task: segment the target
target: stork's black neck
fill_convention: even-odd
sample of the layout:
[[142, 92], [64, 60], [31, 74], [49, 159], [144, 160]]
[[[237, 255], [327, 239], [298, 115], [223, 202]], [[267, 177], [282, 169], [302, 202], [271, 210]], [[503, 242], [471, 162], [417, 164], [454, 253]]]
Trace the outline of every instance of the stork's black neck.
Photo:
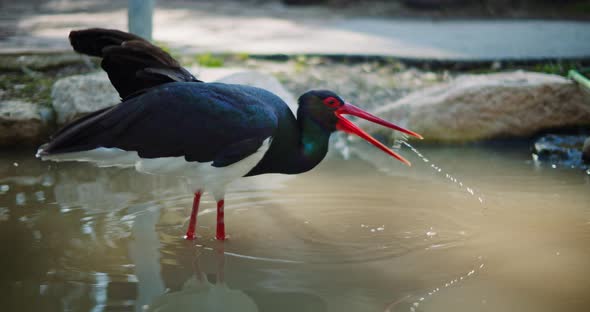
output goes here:
[[300, 134], [300, 145], [298, 149], [297, 157], [294, 161], [294, 167], [296, 171], [295, 173], [301, 173], [310, 170], [322, 161], [327, 153], [329, 144], [329, 138], [331, 133], [307, 117], [300, 120], [301, 129]]
[[328, 151], [329, 139], [331, 131], [324, 128], [308, 116], [299, 112], [297, 121], [291, 116], [291, 120], [283, 120], [278, 130], [273, 139], [268, 151], [265, 156], [260, 162], [247, 176], [250, 176], [267, 173], [274, 173], [295, 174], [309, 171], [322, 161]]

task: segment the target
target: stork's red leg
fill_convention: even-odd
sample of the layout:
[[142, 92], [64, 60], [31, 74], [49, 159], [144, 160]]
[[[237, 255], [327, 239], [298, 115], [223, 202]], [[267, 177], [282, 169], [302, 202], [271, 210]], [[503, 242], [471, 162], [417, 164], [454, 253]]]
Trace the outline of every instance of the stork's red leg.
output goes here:
[[197, 220], [197, 215], [199, 207], [200, 200], [202, 193], [201, 191], [197, 191], [196, 193], [195, 191], [192, 209], [190, 217], [189, 225], [185, 236], [183, 237], [187, 240], [194, 240], [196, 237], [195, 232]]
[[219, 240], [225, 240], [226, 238], [225, 232], [224, 215], [224, 200], [222, 199], [217, 202], [217, 224], [216, 239]]

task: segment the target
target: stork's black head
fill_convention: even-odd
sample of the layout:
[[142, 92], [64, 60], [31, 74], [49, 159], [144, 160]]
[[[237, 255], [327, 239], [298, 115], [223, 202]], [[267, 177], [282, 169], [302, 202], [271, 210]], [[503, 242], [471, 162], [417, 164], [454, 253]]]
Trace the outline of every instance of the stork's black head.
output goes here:
[[339, 120], [335, 114], [337, 109], [345, 103], [338, 95], [331, 91], [325, 90], [313, 90], [307, 92], [300, 96], [298, 102], [299, 106], [298, 113], [298, 118], [303, 115], [311, 119], [318, 124], [324, 129], [330, 132], [333, 132], [337, 130], [336, 126]]
[[351, 104], [347, 103], [340, 97], [332, 91], [324, 90], [313, 90], [305, 93], [299, 97], [298, 119], [300, 120], [304, 117], [309, 118], [327, 131], [332, 132], [338, 130], [357, 135], [394, 157], [410, 166], [410, 162], [388, 148], [351, 122], [341, 115], [350, 114], [364, 119], [387, 127], [422, 139], [422, 136], [416, 133], [398, 126], [373, 115]]

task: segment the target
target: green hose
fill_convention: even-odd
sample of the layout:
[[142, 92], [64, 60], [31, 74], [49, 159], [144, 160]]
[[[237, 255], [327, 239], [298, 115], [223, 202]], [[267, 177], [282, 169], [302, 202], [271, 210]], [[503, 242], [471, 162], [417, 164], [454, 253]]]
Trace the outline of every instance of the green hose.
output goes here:
[[568, 72], [568, 76], [571, 80], [572, 79], [578, 83], [589, 91], [590, 91], [590, 81], [587, 77], [583, 75], [579, 72], [575, 70], [571, 70]]

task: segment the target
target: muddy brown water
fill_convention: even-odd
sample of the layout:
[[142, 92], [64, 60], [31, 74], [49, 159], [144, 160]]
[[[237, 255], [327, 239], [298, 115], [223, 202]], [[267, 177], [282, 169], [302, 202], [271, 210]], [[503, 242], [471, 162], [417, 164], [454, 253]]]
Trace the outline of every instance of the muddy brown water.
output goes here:
[[214, 240], [215, 208], [211, 197], [205, 196], [199, 217], [198, 240], [191, 242], [182, 239], [192, 198], [182, 179], [145, 175], [127, 169], [99, 168], [84, 163], [44, 163], [33, 158], [33, 151], [0, 153], [0, 311], [536, 311], [590, 311], [590, 175], [583, 170], [534, 164], [526, 146], [440, 147], [419, 148], [420, 157], [404, 146], [403, 153], [415, 164], [411, 169], [365, 145], [352, 148], [353, 156], [348, 159], [332, 154], [312, 172], [295, 176], [267, 175], [242, 180], [231, 186], [226, 199], [226, 224], [230, 238], [225, 244]]

